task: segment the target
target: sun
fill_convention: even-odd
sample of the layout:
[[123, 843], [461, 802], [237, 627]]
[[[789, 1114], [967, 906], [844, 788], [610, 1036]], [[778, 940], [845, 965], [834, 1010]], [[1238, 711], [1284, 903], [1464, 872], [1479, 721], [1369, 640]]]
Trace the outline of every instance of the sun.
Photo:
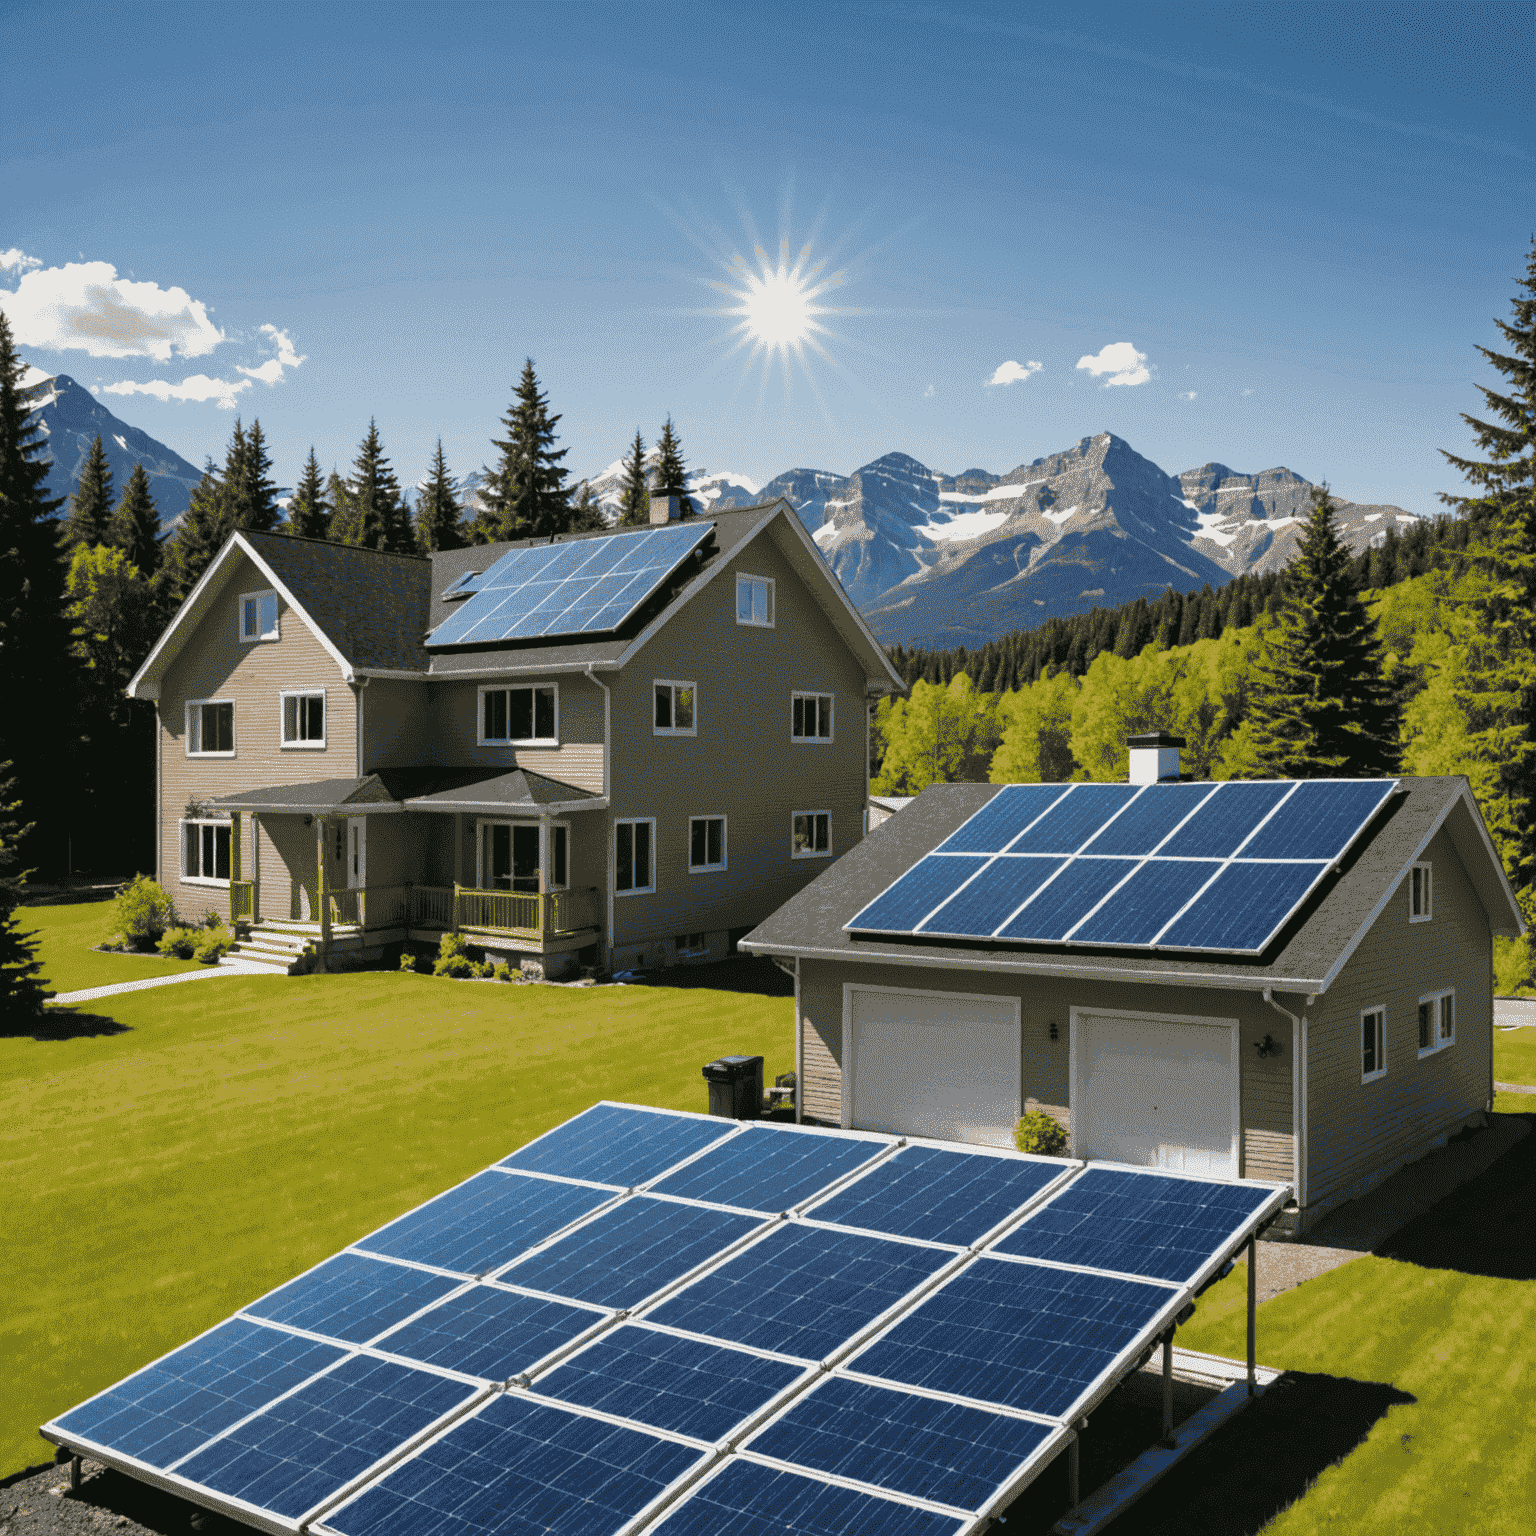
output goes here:
[[802, 345], [815, 326], [810, 285], [798, 269], [789, 271], [782, 262], [777, 268], [748, 276], [745, 283], [744, 318], [747, 331], [754, 340], [770, 350], [781, 350]]
[[781, 240], [776, 261], [759, 245], [755, 247], [756, 266], [737, 253], [727, 264], [728, 278], [712, 281], [712, 286], [732, 302], [714, 313], [733, 320], [734, 349], [748, 346], [770, 364], [775, 358], [787, 363], [792, 356], [803, 364], [807, 347], [825, 356], [819, 337], [830, 334], [824, 319], [843, 312], [821, 302], [828, 293], [842, 285], [846, 275], [841, 271], [825, 274], [826, 261], [813, 262], [809, 241], [791, 261], [788, 238]]

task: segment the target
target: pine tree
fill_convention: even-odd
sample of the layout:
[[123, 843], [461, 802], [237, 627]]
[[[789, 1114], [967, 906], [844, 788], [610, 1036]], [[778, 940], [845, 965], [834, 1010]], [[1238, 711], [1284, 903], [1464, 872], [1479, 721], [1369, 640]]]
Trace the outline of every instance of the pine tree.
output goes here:
[[456, 484], [447, 468], [441, 439], [439, 437], [427, 480], [419, 495], [416, 518], [417, 547], [423, 553], [464, 548], [465, 541], [461, 524], [462, 508], [458, 500]]
[[159, 539], [159, 514], [150, 491], [148, 478], [141, 463], [137, 462], [113, 517], [110, 529], [111, 542], [126, 553], [128, 558], [144, 577], [153, 578], [160, 567], [162, 555]]
[[304, 538], [322, 540], [327, 537], [333, 508], [327, 497], [314, 449], [312, 445], [303, 471], [290, 503], [286, 530], [292, 535]]
[[108, 541], [113, 508], [114, 485], [112, 472], [104, 451], [102, 439], [98, 433], [83, 465], [75, 490], [70, 499], [70, 509], [59, 541], [66, 555], [79, 544], [96, 545]]
[[162, 602], [167, 611], [174, 613], [198, 582], [224, 542], [222, 498], [218, 468], [211, 457], [206, 460], [202, 477], [190, 496], [189, 506], [166, 549], [159, 580]]
[[21, 931], [17, 916], [28, 871], [13, 871], [20, 858], [16, 848], [33, 828], [18, 825], [16, 818], [21, 803], [14, 798], [14, 781], [9, 777], [10, 763], [0, 761], [0, 1020], [17, 1021], [41, 1017], [45, 999], [51, 996], [41, 978], [41, 965], [36, 956], [37, 934]]
[[565, 532], [569, 521], [569, 498], [562, 461], [569, 450], [554, 448], [554, 427], [562, 417], [549, 414], [547, 397], [540, 392], [531, 357], [525, 363], [514, 402], [502, 420], [508, 436], [492, 441], [501, 454], [497, 468], [487, 468], [480, 496], [485, 507], [471, 529], [471, 540], [476, 544], [548, 536]]
[[583, 480], [575, 501], [569, 509], [566, 531], [572, 533], [602, 531], [608, 529], [609, 523], [601, 503], [592, 497], [589, 483]]
[[[1472, 526], [1467, 556], [1481, 580], [1460, 626], [1465, 660], [1455, 684], [1456, 700], [1466, 715], [1470, 750], [1469, 777], [1528, 918], [1536, 918], [1536, 243], [1534, 239], [1510, 321], [1496, 321], [1509, 350], [1477, 349], [1508, 382], [1503, 393], [1480, 385], [1491, 422], [1462, 414], [1484, 456], [1480, 459], [1444, 454], [1476, 490], [1474, 496], [1442, 498], [1465, 514]], [[1536, 929], [1527, 941], [1536, 950]]]
[[274, 531], [282, 519], [282, 510], [278, 504], [277, 487], [270, 477], [271, 462], [260, 423], [256, 418], [247, 434], [239, 484], [233, 486], [231, 473], [227, 470], [225, 479], [226, 493], [238, 498], [230, 500], [228, 528], [265, 532]]
[[346, 526], [351, 516], [351, 496], [346, 482], [333, 467], [326, 481], [326, 495], [331, 511], [325, 536], [330, 541], [344, 542], [337, 530]]
[[1361, 601], [1350, 577], [1351, 554], [1338, 536], [1327, 484], [1314, 489], [1308, 526], [1286, 573], [1286, 595], [1265, 655], [1255, 667], [1249, 716], [1257, 761], [1265, 776], [1300, 778], [1372, 776], [1396, 773], [1399, 760], [1399, 706], [1384, 678], [1380, 644], [1374, 620]]
[[655, 492], [659, 495], [678, 495], [680, 515], [689, 516], [694, 509], [687, 493], [687, 474], [680, 443], [669, 414], [658, 442], [658, 462], [656, 471]]
[[623, 526], [633, 526], [649, 523], [649, 494], [645, 445], [638, 427], [634, 439], [624, 460], [618, 523]]
[[369, 430], [360, 446], [354, 465], [354, 473], [348, 480], [346, 505], [333, 517], [331, 537], [338, 542], [394, 552], [414, 552], [415, 535], [402, 502], [399, 483], [382, 448], [375, 421], [371, 420]]

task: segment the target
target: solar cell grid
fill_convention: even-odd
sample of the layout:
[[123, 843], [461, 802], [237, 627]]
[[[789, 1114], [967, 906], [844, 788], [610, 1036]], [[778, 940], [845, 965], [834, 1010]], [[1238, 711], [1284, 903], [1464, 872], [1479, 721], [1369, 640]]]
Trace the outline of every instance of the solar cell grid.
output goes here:
[[1195, 1180], [1167, 1175], [1091, 1167], [992, 1246], [992, 1251], [1181, 1283], [1192, 1280], [1213, 1257], [1222, 1257], [1235, 1232], [1275, 1197], [1272, 1189]]
[[1067, 785], [1011, 785], [1005, 787], [940, 845], [938, 850], [946, 853], [1001, 852], [1030, 824], [1051, 808], [1069, 790]]
[[704, 1117], [668, 1114], [612, 1104], [598, 1104], [500, 1161], [497, 1166], [591, 1181], [626, 1189], [649, 1182], [680, 1162], [735, 1131], [737, 1126]]
[[356, 1344], [364, 1343], [457, 1288], [463, 1281], [345, 1251], [242, 1309], [246, 1314]]
[[342, 1349], [234, 1318], [60, 1418], [60, 1429], [160, 1468], [168, 1467], [218, 1433], [344, 1357]]
[[922, 923], [916, 931], [927, 933], [950, 933], [964, 935], [990, 934], [1005, 923], [1007, 919], [1063, 867], [1066, 861], [1058, 857], [1029, 856], [1019, 857], [1008, 856], [996, 860]]
[[771, 1216], [787, 1211], [885, 1151], [892, 1142], [829, 1136], [766, 1125], [755, 1125], [653, 1185], [655, 1192], [760, 1211]]
[[1226, 858], [1235, 854], [1261, 821], [1283, 800], [1292, 787], [1288, 782], [1228, 780], [1220, 784], [1185, 823], [1159, 847], [1159, 854], [1165, 857]]
[[1186, 912], [1163, 933], [1158, 943], [1163, 947], [1231, 950], [1256, 953], [1263, 950], [1270, 939], [1328, 868], [1322, 863], [1267, 864], [1238, 861], [1227, 866]]
[[1243, 858], [1266, 858], [1332, 860], [1350, 845], [1357, 833], [1393, 791], [1396, 781], [1361, 780], [1353, 781], [1303, 781], [1242, 850]]
[[1110, 944], [1149, 945], [1175, 916], [1222, 867], [1214, 861], [1151, 860], [1143, 864], [1070, 934], [1074, 940]]
[[1070, 863], [999, 930], [999, 937], [1050, 942], [1063, 940], [1088, 912], [1136, 868], [1136, 861], [1116, 859], [1080, 859]]
[[1126, 784], [1081, 784], [1076, 784], [1043, 816], [1010, 844], [1008, 852], [1074, 854], [1108, 822], [1134, 799], [1138, 787]]
[[897, 932], [915, 929], [920, 922], [989, 862], [986, 855], [939, 855], [929, 854], [853, 918], [848, 926], [854, 929]]
[[1090, 854], [1130, 856], [1151, 855], [1161, 842], [1213, 792], [1216, 786], [1208, 783], [1172, 784], [1147, 784], [1129, 806], [1090, 840], [1083, 851]]

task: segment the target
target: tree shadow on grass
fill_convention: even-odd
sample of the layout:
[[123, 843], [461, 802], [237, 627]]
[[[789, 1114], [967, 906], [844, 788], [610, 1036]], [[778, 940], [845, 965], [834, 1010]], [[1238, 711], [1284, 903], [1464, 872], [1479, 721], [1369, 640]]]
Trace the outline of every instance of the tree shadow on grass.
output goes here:
[[109, 1036], [129, 1032], [131, 1027], [109, 1017], [72, 1007], [54, 1005], [46, 1008], [40, 1016], [0, 1019], [0, 1038], [29, 1038], [39, 1041], [59, 1041], [82, 1038]]
[[741, 955], [717, 962], [643, 971], [626, 984], [675, 989], [706, 989], [774, 997], [792, 997], [794, 990], [794, 981], [767, 958]]

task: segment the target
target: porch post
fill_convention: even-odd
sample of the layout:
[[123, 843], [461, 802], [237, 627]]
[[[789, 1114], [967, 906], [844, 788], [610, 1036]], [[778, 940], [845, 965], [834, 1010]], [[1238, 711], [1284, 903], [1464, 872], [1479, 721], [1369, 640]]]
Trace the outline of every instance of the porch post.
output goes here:
[[549, 925], [548, 910], [550, 882], [549, 875], [551, 852], [552, 831], [548, 816], [541, 816], [539, 820], [540, 836], [540, 851], [538, 875], [537, 932], [541, 945]]
[[236, 810], [231, 812], [230, 869], [230, 919], [232, 927], [238, 917], [237, 908], [238, 900], [237, 889], [242, 879], [242, 860], [241, 856], [242, 824], [241, 812]]
[[260, 838], [261, 830], [259, 813], [253, 811], [251, 818], [252, 840], [252, 924], [260, 922]]
[[316, 814], [315, 821], [317, 840], [317, 899], [319, 910], [320, 934], [320, 950], [316, 971], [325, 972], [331, 940], [331, 926], [326, 874], [327, 836], [328, 826], [327, 817]]
[[452, 930], [455, 935], [459, 933], [460, 919], [459, 915], [460, 893], [463, 882], [463, 813], [455, 812], [453, 817], [454, 835], [454, 878], [453, 919]]

